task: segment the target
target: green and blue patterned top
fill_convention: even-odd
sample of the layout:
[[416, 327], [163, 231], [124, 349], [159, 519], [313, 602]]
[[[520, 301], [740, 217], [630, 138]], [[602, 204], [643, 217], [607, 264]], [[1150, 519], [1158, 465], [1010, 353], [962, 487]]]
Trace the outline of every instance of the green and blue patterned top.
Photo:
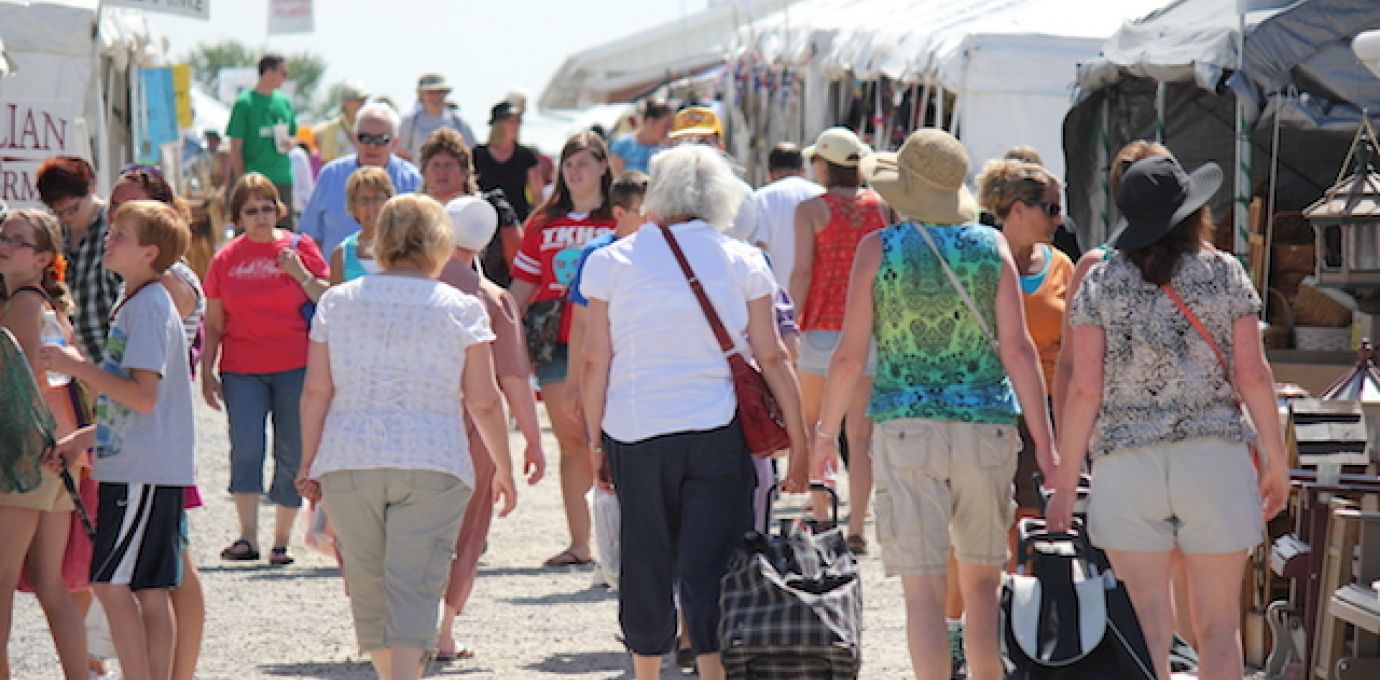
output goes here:
[[[907, 417], [973, 423], [1014, 424], [1021, 412], [999, 354], [995, 351], [914, 224], [903, 223], [880, 230], [881, 260], [873, 287], [874, 333], [877, 345], [877, 365], [868, 412], [876, 423]], [[993, 330], [996, 326], [994, 305], [1002, 270], [996, 231], [986, 226], [974, 225], [925, 227]]]

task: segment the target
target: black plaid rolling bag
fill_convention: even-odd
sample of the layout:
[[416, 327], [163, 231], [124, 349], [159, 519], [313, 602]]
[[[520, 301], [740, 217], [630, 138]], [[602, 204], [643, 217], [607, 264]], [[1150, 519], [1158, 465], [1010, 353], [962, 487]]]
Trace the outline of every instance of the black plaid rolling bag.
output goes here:
[[[861, 579], [855, 556], [848, 551], [842, 528], [815, 533], [804, 524], [783, 519], [779, 533], [766, 535], [754, 532], [747, 535], [744, 546], [733, 559], [722, 582], [720, 632], [722, 659], [728, 678], [736, 680], [849, 680], [857, 678], [861, 662], [862, 600]], [[831, 488], [815, 485], [816, 489], [829, 490], [833, 506], [833, 525], [838, 526], [838, 501]]]

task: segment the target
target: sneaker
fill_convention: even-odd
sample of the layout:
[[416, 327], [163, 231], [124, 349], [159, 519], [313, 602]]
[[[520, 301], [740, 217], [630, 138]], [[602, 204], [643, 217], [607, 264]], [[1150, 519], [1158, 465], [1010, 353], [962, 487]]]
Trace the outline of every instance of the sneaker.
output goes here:
[[967, 677], [966, 658], [963, 645], [963, 626], [948, 629], [948, 636], [951, 659], [951, 679], [958, 680]]

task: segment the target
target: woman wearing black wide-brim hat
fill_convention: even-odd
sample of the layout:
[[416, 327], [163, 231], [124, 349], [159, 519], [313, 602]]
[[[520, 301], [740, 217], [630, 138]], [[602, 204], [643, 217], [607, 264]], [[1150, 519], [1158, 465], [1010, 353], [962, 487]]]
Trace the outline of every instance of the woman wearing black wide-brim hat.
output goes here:
[[[1283, 440], [1278, 423], [1271, 370], [1265, 359], [1258, 328], [1260, 300], [1238, 260], [1204, 242], [1212, 226], [1207, 202], [1222, 184], [1221, 168], [1209, 162], [1189, 175], [1170, 157], [1151, 157], [1134, 163], [1125, 175], [1116, 198], [1125, 225], [1112, 243], [1118, 255], [1091, 270], [1068, 311], [1077, 347], [1066, 410], [1061, 416], [1057, 448], [1063, 455], [1047, 515], [1052, 529], [1068, 528], [1078, 475], [1091, 447], [1094, 463], [1088, 529], [1093, 543], [1107, 551], [1116, 574], [1126, 583], [1161, 678], [1169, 678], [1168, 657], [1173, 623], [1169, 582], [1172, 550], [1180, 549], [1190, 584], [1201, 677], [1242, 677], [1238, 598], [1247, 551], [1259, 542], [1265, 521], [1277, 514], [1286, 500], [1288, 485]], [[1253, 466], [1251, 443], [1260, 450]]]

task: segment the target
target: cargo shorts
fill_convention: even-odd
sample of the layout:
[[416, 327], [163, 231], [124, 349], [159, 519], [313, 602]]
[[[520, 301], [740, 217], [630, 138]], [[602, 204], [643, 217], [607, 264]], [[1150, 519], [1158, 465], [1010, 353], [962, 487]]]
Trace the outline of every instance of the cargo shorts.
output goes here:
[[960, 562], [998, 567], [1007, 561], [1008, 534], [1015, 512], [1013, 477], [1022, 443], [1015, 425], [968, 423], [922, 419], [900, 419], [878, 424], [874, 430], [873, 449], [878, 540], [881, 546], [883, 567], [887, 575], [944, 574], [951, 546]]

